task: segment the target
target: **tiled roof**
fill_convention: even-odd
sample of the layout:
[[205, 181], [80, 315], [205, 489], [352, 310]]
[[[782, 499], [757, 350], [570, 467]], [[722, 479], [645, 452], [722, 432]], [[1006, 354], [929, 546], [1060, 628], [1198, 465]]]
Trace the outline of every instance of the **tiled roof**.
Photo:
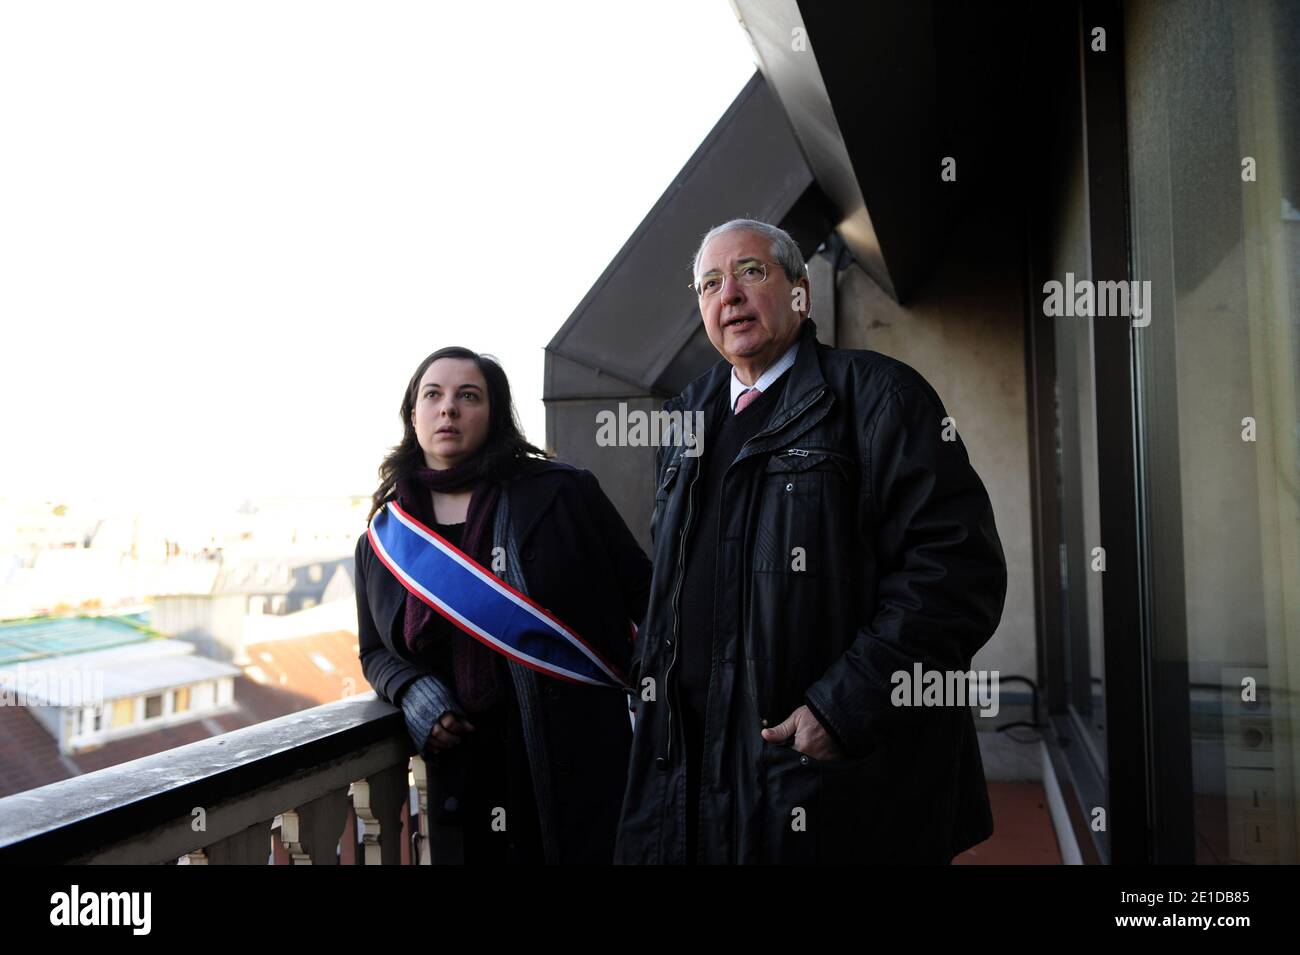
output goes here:
[[[370, 690], [359, 665], [356, 634], [336, 632], [249, 646], [248, 653], [268, 681], [263, 684], [245, 675], [234, 678], [236, 710], [124, 738], [69, 756], [61, 755], [53, 738], [25, 707], [0, 707], [0, 797], [44, 785], [87, 772], [119, 764], [341, 698], [350, 687], [344, 680], [352, 679], [351, 692], [360, 693]], [[326, 673], [317, 662], [317, 657], [335, 670]]]
[[330, 633], [250, 644], [244, 648], [250, 663], [245, 669], [247, 675], [265, 679], [265, 684], [272, 687], [286, 686], [312, 699], [317, 704], [336, 701], [346, 696], [370, 690], [360, 666], [357, 635], [343, 631]]

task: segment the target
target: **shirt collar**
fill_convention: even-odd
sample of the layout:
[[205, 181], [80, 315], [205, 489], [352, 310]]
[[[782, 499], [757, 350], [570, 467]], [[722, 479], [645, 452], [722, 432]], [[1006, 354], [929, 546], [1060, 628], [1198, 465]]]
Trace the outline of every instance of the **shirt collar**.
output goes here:
[[751, 387], [757, 387], [762, 394], [778, 378], [795, 363], [799, 341], [795, 341], [778, 360], [762, 373], [753, 386], [744, 385], [737, 377], [733, 365], [730, 377], [730, 406], [733, 413], [739, 396]]

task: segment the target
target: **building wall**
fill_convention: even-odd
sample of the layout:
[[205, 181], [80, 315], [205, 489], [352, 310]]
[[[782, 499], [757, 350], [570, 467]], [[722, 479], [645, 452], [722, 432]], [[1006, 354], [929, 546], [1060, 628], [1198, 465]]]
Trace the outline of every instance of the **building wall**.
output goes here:
[[200, 654], [213, 659], [228, 662], [235, 660], [242, 654], [247, 597], [241, 593], [216, 596], [194, 595], [162, 596], [154, 600], [152, 628], [163, 634], [193, 643]]
[[1023, 333], [1024, 314], [1020, 244], [1014, 224], [973, 215], [954, 237], [949, 247], [957, 252], [944, 256], [919, 292], [903, 306], [892, 300], [854, 264], [838, 274], [837, 343], [842, 348], [869, 348], [907, 363], [923, 375], [937, 391], [989, 493], [1008, 566], [1008, 590], [1001, 625], [973, 662], [975, 667], [1036, 678], [1028, 440]]
[[628, 413], [636, 411], [648, 413], [660, 411], [663, 399], [643, 397], [603, 397], [591, 399], [547, 401], [548, 446], [557, 451], [559, 461], [594, 472], [607, 497], [612, 501], [645, 552], [650, 553], [649, 523], [654, 501], [654, 476], [656, 447], [603, 447], [597, 444], [597, 414], [610, 411], [618, 416], [620, 403], [625, 404]]

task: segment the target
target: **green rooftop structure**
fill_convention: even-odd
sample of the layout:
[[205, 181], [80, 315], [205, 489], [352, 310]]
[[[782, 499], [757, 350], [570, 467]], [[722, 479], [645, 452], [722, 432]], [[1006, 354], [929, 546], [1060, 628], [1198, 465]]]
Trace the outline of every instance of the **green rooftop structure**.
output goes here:
[[37, 618], [0, 624], [0, 668], [36, 660], [107, 649], [162, 637], [147, 626], [143, 613], [124, 616], [84, 616]]

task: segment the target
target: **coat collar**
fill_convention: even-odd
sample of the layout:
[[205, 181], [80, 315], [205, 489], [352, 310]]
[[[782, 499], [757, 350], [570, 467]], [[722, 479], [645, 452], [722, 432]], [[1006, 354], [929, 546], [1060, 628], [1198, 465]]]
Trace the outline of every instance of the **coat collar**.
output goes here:
[[[801, 327], [795, 361], [777, 407], [773, 411], [768, 430], [780, 430], [794, 417], [805, 409], [812, 395], [826, 387], [821, 365], [815, 323], [808, 317]], [[732, 366], [724, 359], [714, 364], [709, 371], [695, 380], [677, 397], [668, 401], [664, 408], [669, 411], [684, 410], [688, 411], [705, 410], [724, 388], [729, 388]]]

